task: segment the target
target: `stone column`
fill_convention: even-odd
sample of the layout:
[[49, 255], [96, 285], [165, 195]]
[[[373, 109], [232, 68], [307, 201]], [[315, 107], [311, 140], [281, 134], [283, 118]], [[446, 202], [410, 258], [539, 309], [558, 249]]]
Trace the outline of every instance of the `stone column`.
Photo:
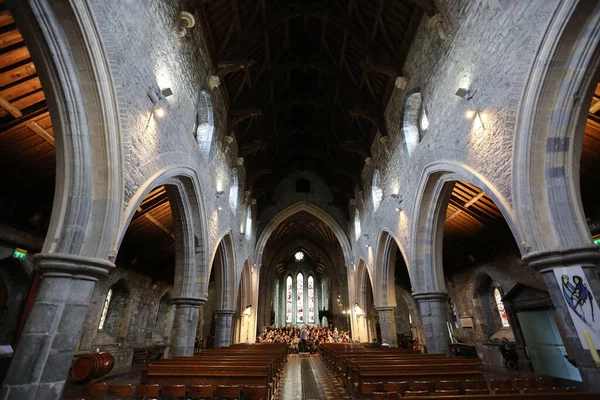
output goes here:
[[101, 276], [106, 276], [114, 266], [110, 261], [63, 254], [38, 254], [33, 257], [41, 273], [41, 284], [32, 309], [25, 326], [18, 346], [0, 392], [0, 399], [5, 400], [30, 399], [55, 400], [60, 398], [81, 333], [96, 281]]
[[225, 347], [229, 347], [231, 344], [232, 324], [233, 320], [233, 315], [235, 314], [235, 310], [216, 310], [216, 320], [215, 343], [215, 348]]
[[172, 299], [171, 304], [175, 304], [175, 313], [171, 338], [170, 351], [170, 356], [192, 356], [193, 354], [200, 307], [206, 303], [206, 299], [202, 299], [185, 297], [177, 297]]
[[449, 338], [447, 324], [448, 320], [447, 303], [448, 295], [443, 292], [434, 292], [432, 293], [417, 293], [413, 295], [419, 305], [423, 329], [426, 341], [427, 349], [427, 353], [440, 353], [449, 354]]
[[395, 318], [395, 311], [393, 307], [376, 307], [378, 314], [382, 340], [382, 342], [384, 338], [390, 346], [397, 347], [397, 336]]
[[362, 343], [368, 343], [368, 331], [367, 322], [366, 317], [367, 319], [367, 314], [363, 312], [356, 312], [355, 317], [356, 315], [356, 328], [357, 330], [355, 338]]
[[561, 286], [562, 282], [557, 281], [554, 272], [554, 268], [567, 267], [581, 267], [590, 285], [589, 289], [592, 293], [592, 298], [597, 299], [600, 294], [600, 280], [598, 276], [597, 266], [600, 256], [598, 249], [594, 244], [577, 247], [569, 247], [553, 251], [537, 252], [528, 255], [522, 258], [528, 265], [541, 273], [547, 286], [566, 340], [565, 347], [570, 348], [570, 357], [574, 358], [582, 378], [586, 391], [600, 392], [600, 370], [596, 367], [589, 351], [583, 348], [565, 300]]

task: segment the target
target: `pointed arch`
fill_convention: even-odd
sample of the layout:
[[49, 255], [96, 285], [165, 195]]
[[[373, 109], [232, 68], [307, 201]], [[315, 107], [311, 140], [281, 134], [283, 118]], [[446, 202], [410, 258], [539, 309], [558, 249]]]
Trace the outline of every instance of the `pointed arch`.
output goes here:
[[[373, 285], [373, 281], [368, 267], [366, 263], [363, 259], [360, 259], [358, 264], [357, 273], [356, 298], [355, 296], [356, 302], [361, 309], [365, 310], [368, 302], [368, 296], [371, 296], [374, 300]], [[369, 287], [372, 290], [369, 294]]]
[[343, 252], [345, 265], [350, 265], [352, 257], [351, 247], [345, 232], [333, 218], [326, 212], [314, 204], [304, 201], [300, 201], [286, 208], [280, 212], [268, 223], [258, 240], [256, 246], [257, 264], [262, 266], [262, 258], [265, 247], [271, 235], [278, 226], [289, 217], [299, 212], [304, 211], [318, 218], [332, 230], [338, 241]]
[[470, 183], [478, 187], [492, 199], [504, 217], [522, 254], [522, 234], [516, 222], [513, 210], [498, 190], [488, 181], [469, 167], [461, 164], [449, 162], [437, 162], [425, 167], [420, 179], [413, 207], [415, 211], [410, 241], [411, 247], [410, 265], [412, 273], [411, 278], [415, 293], [446, 292], [443, 274], [442, 251], [442, 242], [445, 219], [445, 212], [452, 190], [455, 181], [462, 181]]
[[374, 299], [376, 306], [387, 306], [396, 307], [395, 280], [395, 260], [399, 249], [408, 270], [409, 277], [412, 278], [406, 254], [398, 239], [387, 229], [381, 229], [379, 235], [376, 250], [374, 270]]
[[210, 264], [209, 277], [214, 269], [216, 284], [216, 288], [218, 296], [217, 309], [222, 310], [235, 310], [236, 298], [235, 290], [237, 281], [236, 276], [236, 265], [234, 248], [231, 231], [228, 231], [218, 242], [218, 244], [212, 255]]

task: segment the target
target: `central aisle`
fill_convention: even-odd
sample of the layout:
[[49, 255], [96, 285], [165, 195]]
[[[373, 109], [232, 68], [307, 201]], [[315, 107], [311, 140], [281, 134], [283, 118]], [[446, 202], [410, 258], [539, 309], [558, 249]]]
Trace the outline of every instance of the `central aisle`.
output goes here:
[[350, 400], [343, 388], [322, 362], [321, 358], [317, 356], [305, 357], [300, 357], [297, 355], [289, 355], [288, 363], [284, 372], [280, 388], [275, 398], [277, 400], [327, 400], [331, 399], [344, 400]]

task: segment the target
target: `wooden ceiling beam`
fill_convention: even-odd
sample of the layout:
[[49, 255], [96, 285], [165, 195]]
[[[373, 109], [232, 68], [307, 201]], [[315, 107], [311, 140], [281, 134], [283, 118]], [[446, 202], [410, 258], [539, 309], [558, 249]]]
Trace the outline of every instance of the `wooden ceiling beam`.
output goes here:
[[32, 121], [26, 124], [29, 129], [35, 133], [52, 146], [55, 147], [55, 140], [53, 136], [51, 135], [44, 129], [34, 121]]
[[19, 118], [23, 116], [22, 112], [10, 102], [5, 98], [2, 96], [0, 96], [0, 107], [1, 107], [9, 113], [15, 118]]

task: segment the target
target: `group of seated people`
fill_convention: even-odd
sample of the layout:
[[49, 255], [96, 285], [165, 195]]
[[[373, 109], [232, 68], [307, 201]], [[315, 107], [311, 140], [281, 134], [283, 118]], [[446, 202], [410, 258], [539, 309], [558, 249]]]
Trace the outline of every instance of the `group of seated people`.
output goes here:
[[306, 344], [308, 348], [304, 350], [313, 353], [317, 351], [317, 345], [324, 343], [347, 343], [351, 341], [350, 336], [350, 332], [344, 331], [338, 331], [337, 328], [331, 329], [327, 327], [316, 326], [304, 326], [273, 328], [269, 329], [265, 328], [261, 334], [257, 336], [256, 343], [287, 343], [290, 348], [289, 353], [295, 354], [303, 351], [301, 342], [302, 334], [302, 330], [306, 329]]

